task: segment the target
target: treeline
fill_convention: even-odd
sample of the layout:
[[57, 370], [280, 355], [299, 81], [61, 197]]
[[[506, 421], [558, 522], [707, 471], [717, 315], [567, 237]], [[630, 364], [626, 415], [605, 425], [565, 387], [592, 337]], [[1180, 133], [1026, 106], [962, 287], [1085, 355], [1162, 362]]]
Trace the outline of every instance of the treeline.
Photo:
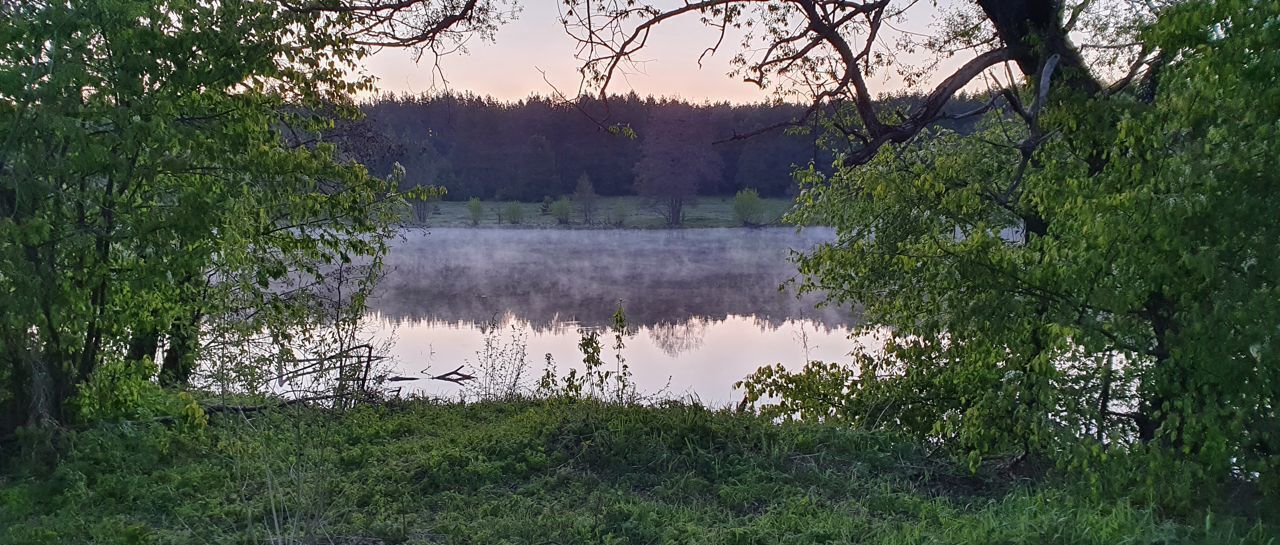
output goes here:
[[[797, 165], [830, 165], [832, 155], [817, 143], [819, 131], [773, 129], [747, 138], [733, 139], [800, 118], [806, 107], [788, 103], [731, 104], [727, 103], [695, 104], [665, 98], [641, 97], [633, 93], [604, 100], [584, 98], [572, 103], [536, 96], [510, 103], [469, 94], [444, 94], [431, 96], [385, 95], [362, 105], [367, 116], [351, 152], [376, 175], [386, 175], [395, 161], [407, 168], [406, 185], [439, 185], [447, 188], [450, 201], [471, 199], [536, 201], [572, 193], [581, 177], [586, 174], [597, 193], [608, 196], [637, 194], [635, 165], [641, 160], [646, 139], [667, 137], [661, 121], [675, 110], [692, 111], [696, 122], [705, 125], [706, 138], [686, 149], [690, 157], [705, 157], [709, 151], [719, 158], [712, 175], [697, 185], [698, 195], [731, 195], [744, 188], [755, 188], [762, 196], [779, 197], [792, 194], [795, 186], [791, 173]], [[630, 127], [635, 137], [608, 131], [606, 127]], [[959, 111], [977, 102], [963, 99], [952, 105]], [[917, 101], [916, 96], [893, 99], [908, 107]]]

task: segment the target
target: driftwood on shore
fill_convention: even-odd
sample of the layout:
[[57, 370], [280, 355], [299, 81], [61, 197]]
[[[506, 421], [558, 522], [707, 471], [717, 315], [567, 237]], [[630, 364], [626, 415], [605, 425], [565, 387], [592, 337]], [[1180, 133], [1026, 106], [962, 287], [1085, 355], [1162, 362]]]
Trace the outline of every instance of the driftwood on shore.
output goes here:
[[[300, 405], [314, 402], [341, 399], [348, 401], [366, 401], [376, 398], [367, 388], [367, 379], [361, 383], [362, 389], [356, 396], [340, 393], [283, 399], [278, 402], [258, 405], [245, 406], [235, 405], [212, 405], [201, 407], [207, 413], [235, 413], [239, 414], [256, 413], [296, 405]], [[474, 380], [476, 376], [462, 372], [463, 365], [446, 373], [429, 377], [429, 380], [437, 380], [461, 384], [467, 381]], [[419, 380], [417, 377], [389, 376], [381, 377], [384, 382], [397, 382]], [[161, 422], [165, 419], [173, 420], [171, 417], [162, 417]]]

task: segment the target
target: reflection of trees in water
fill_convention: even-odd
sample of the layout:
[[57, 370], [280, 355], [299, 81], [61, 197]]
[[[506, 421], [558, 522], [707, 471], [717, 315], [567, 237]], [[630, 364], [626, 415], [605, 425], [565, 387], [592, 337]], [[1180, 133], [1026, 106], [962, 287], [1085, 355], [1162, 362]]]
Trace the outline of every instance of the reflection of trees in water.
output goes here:
[[439, 229], [426, 234], [410, 233], [388, 256], [388, 272], [371, 304], [374, 312], [394, 323], [413, 322], [480, 323], [505, 316], [527, 322], [536, 332], [567, 324], [595, 327], [607, 325], [618, 300], [622, 300], [630, 323], [642, 327], [660, 326], [674, 350], [692, 334], [675, 332], [675, 326], [700, 328], [733, 315], [752, 317], [762, 328], [774, 329], [796, 319], [810, 320], [829, 328], [849, 325], [853, 316], [843, 309], [815, 309], [818, 298], [779, 292], [778, 286], [797, 273], [787, 257], [792, 248], [802, 249], [832, 238], [830, 230], [809, 228], [800, 234], [790, 229], [717, 229], [666, 231], [614, 231]]
[[670, 323], [662, 322], [649, 326], [648, 331], [655, 345], [669, 356], [674, 358], [681, 354], [698, 348], [702, 345], [707, 326], [706, 320], [699, 318], [694, 318], [686, 321]]

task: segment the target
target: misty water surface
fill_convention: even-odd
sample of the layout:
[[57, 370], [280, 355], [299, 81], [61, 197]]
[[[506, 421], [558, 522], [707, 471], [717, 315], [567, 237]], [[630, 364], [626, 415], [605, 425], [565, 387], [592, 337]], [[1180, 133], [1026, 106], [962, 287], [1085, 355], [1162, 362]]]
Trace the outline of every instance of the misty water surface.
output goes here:
[[[398, 374], [423, 377], [422, 372], [441, 373], [475, 361], [487, 327], [497, 326], [501, 341], [509, 344], [514, 336], [527, 347], [530, 382], [540, 374], [546, 352], [552, 354], [558, 368], [581, 367], [580, 327], [605, 327], [620, 300], [634, 332], [624, 352], [641, 390], [652, 394], [664, 388], [671, 396], [695, 395], [705, 403], [726, 404], [741, 397], [732, 391], [732, 384], [761, 365], [779, 363], [796, 368], [808, 359], [842, 360], [853, 345], [847, 338], [853, 317], [849, 311], [816, 307], [817, 296], [797, 297], [793, 290], [779, 291], [780, 285], [797, 274], [789, 254], [833, 238], [832, 230], [776, 228], [671, 230], [439, 229], [407, 232], [388, 255], [388, 272], [371, 304], [381, 334], [396, 339], [392, 353]], [[453, 384], [417, 380], [408, 387], [425, 393], [450, 395], [459, 391]], [[612, 362], [612, 352], [606, 348], [604, 358]]]

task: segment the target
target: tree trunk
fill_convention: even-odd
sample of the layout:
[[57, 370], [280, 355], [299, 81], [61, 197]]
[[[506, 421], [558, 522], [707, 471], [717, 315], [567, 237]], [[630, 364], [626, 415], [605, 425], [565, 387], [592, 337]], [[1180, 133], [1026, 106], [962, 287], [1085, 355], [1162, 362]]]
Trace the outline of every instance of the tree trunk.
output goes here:
[[137, 332], [132, 335], [129, 345], [127, 360], [131, 362], [141, 362], [144, 358], [149, 357], [154, 361], [158, 349], [159, 339], [159, 333], [153, 328], [149, 327], [145, 329]]
[[27, 388], [28, 417], [26, 425], [33, 427], [47, 427], [62, 420], [61, 416], [62, 397], [58, 392], [64, 388], [58, 386], [56, 378], [57, 373], [48, 362], [37, 361], [33, 358], [28, 361]]
[[29, 372], [21, 358], [19, 349], [12, 343], [12, 339], [7, 339], [0, 353], [0, 363], [3, 367], [5, 382], [0, 387], [0, 399], [4, 399], [0, 406], [0, 439], [10, 436], [17, 428], [23, 425], [29, 403], [26, 391], [29, 381], [28, 376]]
[[684, 203], [682, 198], [678, 197], [672, 197], [669, 199], [668, 212], [668, 225], [674, 227], [682, 225], [683, 215], [683, 207]]
[[198, 310], [193, 312], [189, 320], [176, 319], [170, 328], [168, 335], [168, 343], [163, 360], [160, 375], [161, 384], [168, 386], [186, 385], [194, 368], [199, 340], [199, 325], [202, 315]]
[[1172, 336], [1178, 333], [1174, 303], [1161, 293], [1152, 293], [1145, 306], [1144, 312], [1151, 323], [1154, 345], [1151, 353], [1155, 360], [1151, 374], [1143, 380], [1143, 384], [1140, 403], [1135, 419], [1138, 430], [1138, 438], [1145, 444], [1156, 440], [1162, 431], [1167, 432], [1173, 430], [1161, 430], [1169, 419], [1169, 405], [1173, 401], [1176, 393], [1172, 385], [1182, 383], [1181, 373], [1172, 360], [1170, 344]]
[[1089, 70], [1075, 45], [1070, 40], [1062, 16], [1064, 6], [1062, 0], [977, 0], [978, 4], [994, 27], [999, 38], [1005, 45], [1013, 50], [1013, 58], [1024, 76], [1033, 77], [1038, 74], [1048, 58], [1055, 54], [1060, 56], [1059, 64], [1066, 86], [1091, 95], [1099, 93], [1103, 88]]

